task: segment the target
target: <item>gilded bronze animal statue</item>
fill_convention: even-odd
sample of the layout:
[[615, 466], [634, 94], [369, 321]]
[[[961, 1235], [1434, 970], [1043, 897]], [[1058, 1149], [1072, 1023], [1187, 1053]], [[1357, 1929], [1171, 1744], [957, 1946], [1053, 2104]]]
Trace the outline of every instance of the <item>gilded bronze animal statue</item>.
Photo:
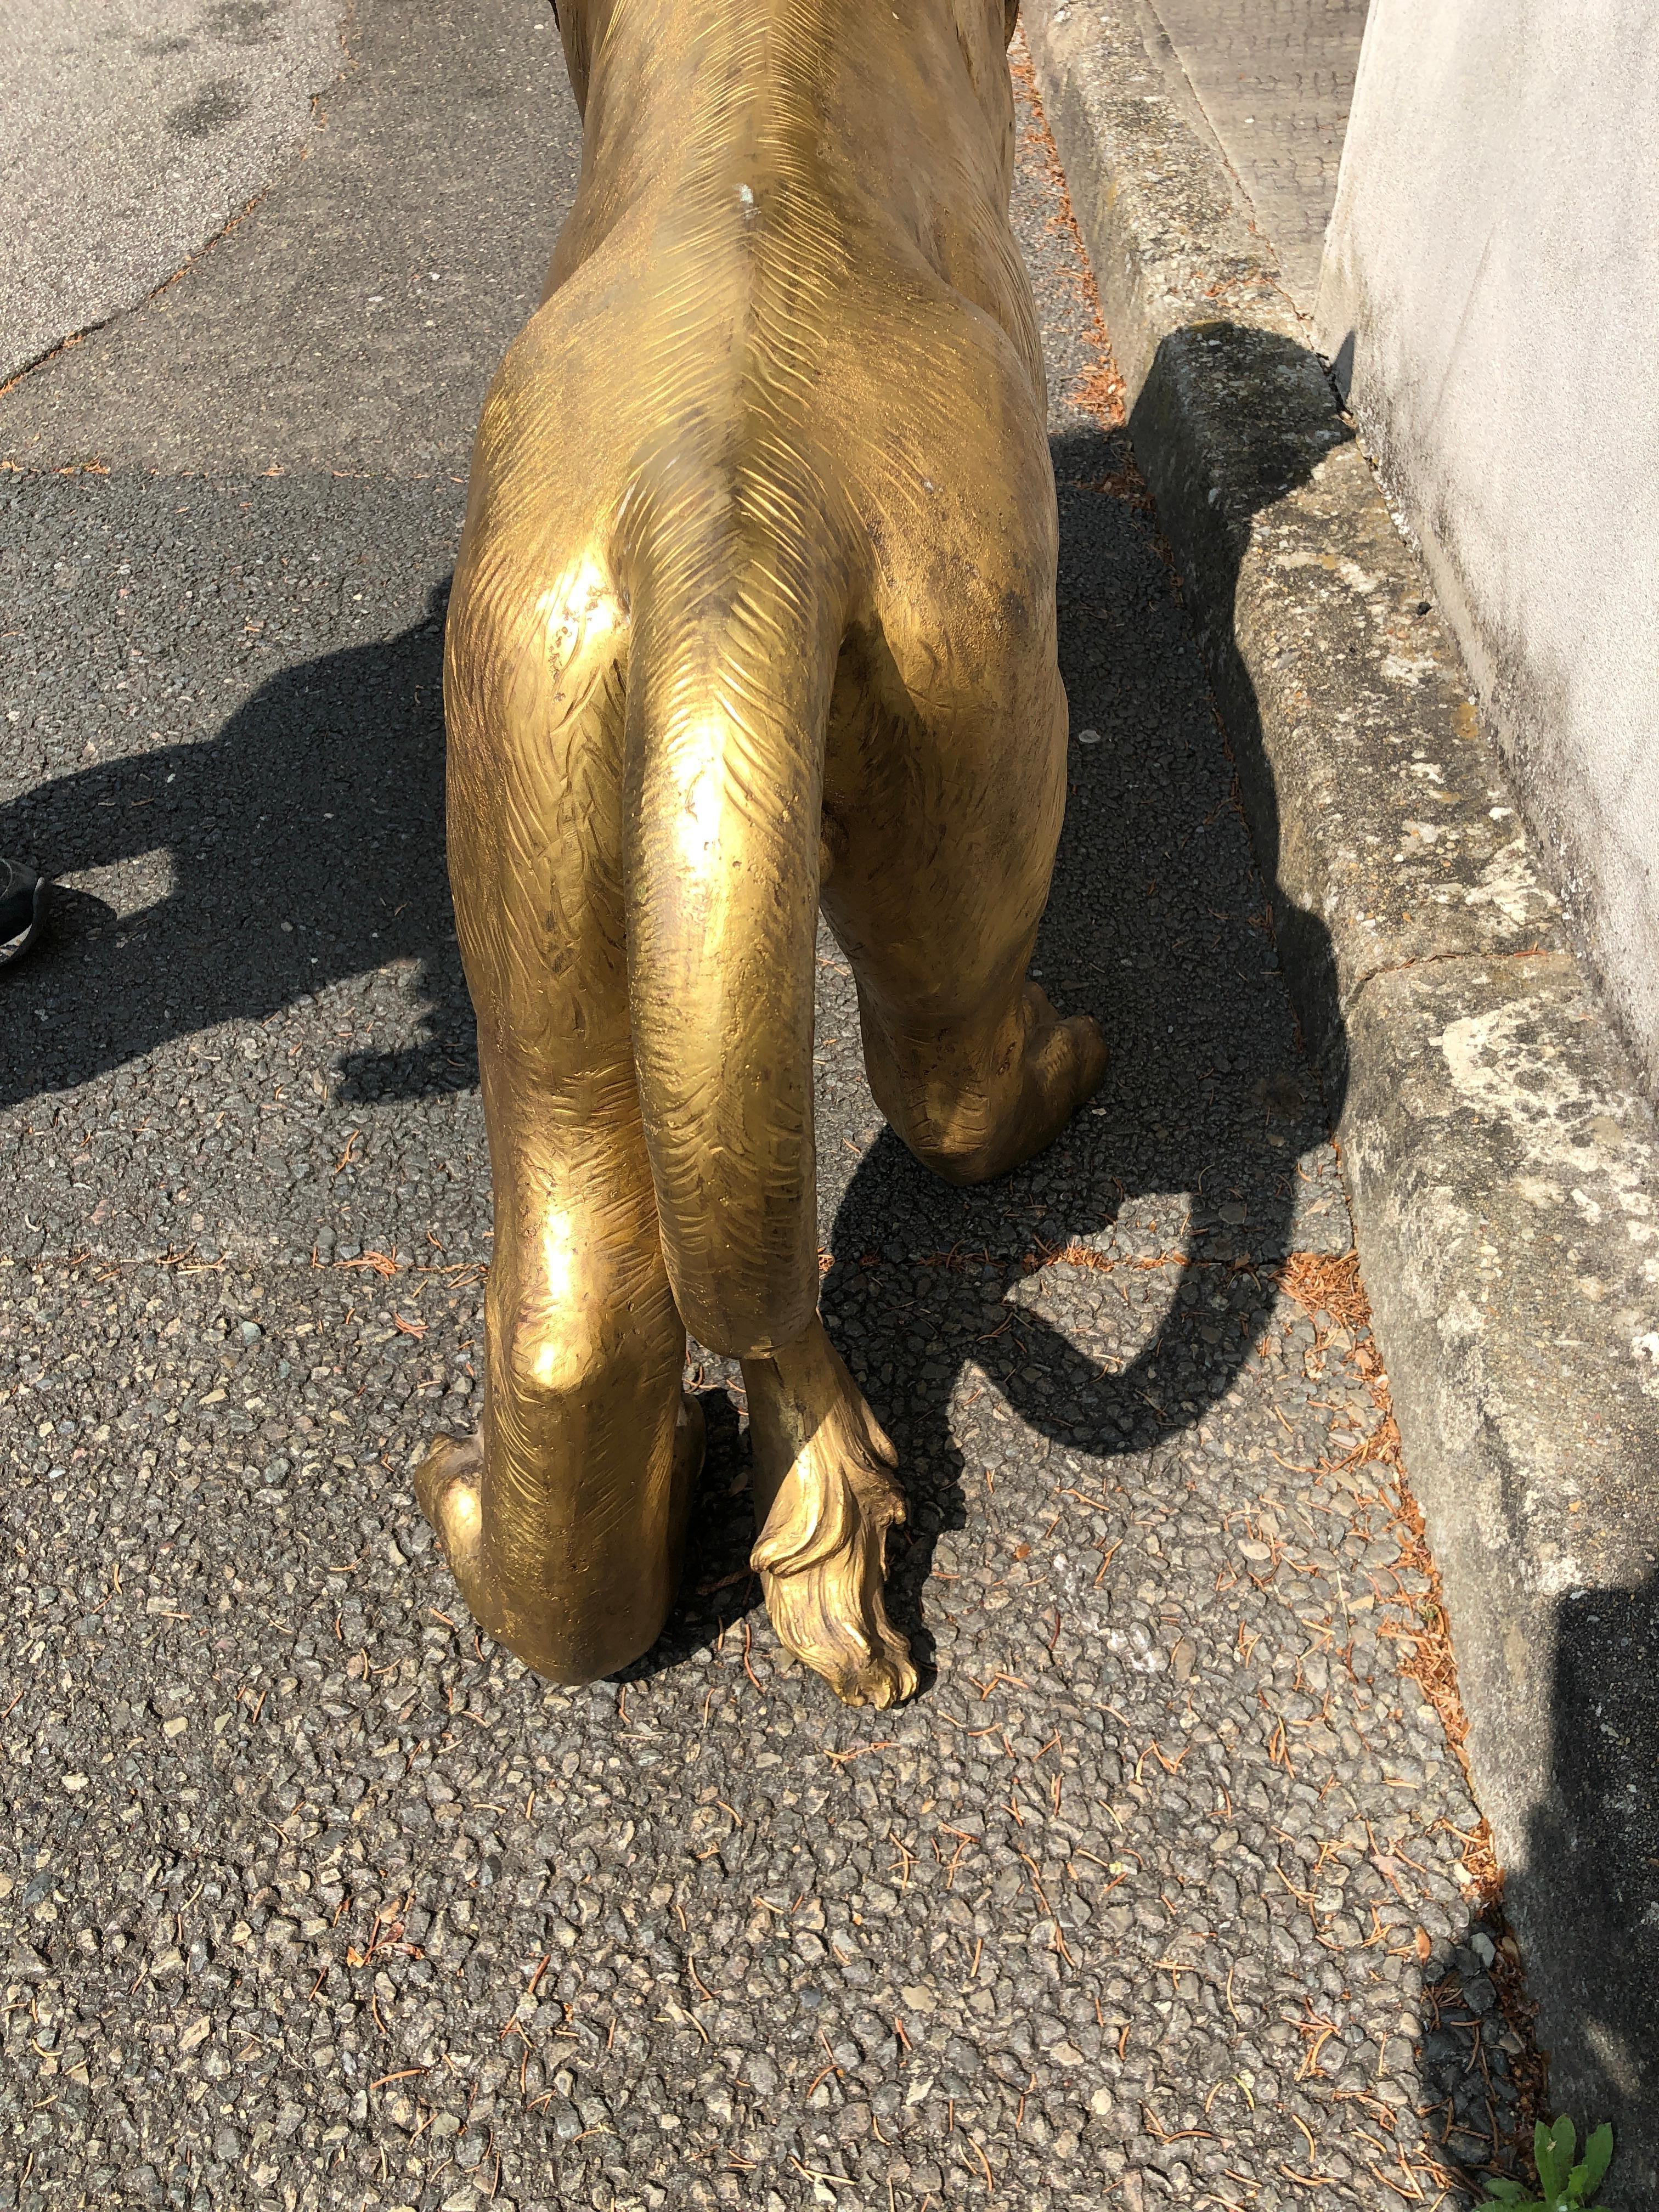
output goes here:
[[539, 308], [508, 352], [483, 407], [447, 624], [448, 841], [462, 952], [476, 1012], [495, 1208], [481, 1433], [438, 1443], [418, 1492], [474, 1617], [542, 1675], [572, 1684], [614, 1672], [652, 1645], [673, 1602], [703, 1438], [701, 1412], [681, 1387], [687, 1337], [741, 1361], [750, 1414], [758, 1572], [779, 1638], [847, 1700], [884, 1705], [915, 1688], [914, 1668], [883, 1607], [885, 1534], [904, 1515], [893, 1449], [819, 1321], [812, 1077], [815, 934], [820, 908], [854, 970], [868, 1081], [882, 1113], [921, 1163], [954, 1182], [995, 1177], [1044, 1146], [1102, 1080], [1107, 1055], [1091, 1020], [1060, 1020], [1027, 972], [1062, 820], [1067, 716], [1055, 647], [1056, 513], [1036, 308], [1006, 216], [1015, 141], [1004, 0], [566, 0], [561, 33], [585, 129], [581, 179]]

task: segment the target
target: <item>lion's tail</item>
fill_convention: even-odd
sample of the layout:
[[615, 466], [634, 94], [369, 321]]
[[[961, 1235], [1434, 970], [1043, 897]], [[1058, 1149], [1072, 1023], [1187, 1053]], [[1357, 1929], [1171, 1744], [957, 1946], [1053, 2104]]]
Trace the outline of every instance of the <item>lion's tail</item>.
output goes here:
[[818, 1285], [811, 1053], [823, 745], [848, 594], [822, 506], [760, 466], [737, 489], [696, 483], [659, 501], [633, 532], [627, 736], [629, 826], [625, 863], [630, 1006], [635, 1063], [666, 1266], [682, 1316], [697, 1339], [733, 1357], [790, 1342], [812, 1318]]

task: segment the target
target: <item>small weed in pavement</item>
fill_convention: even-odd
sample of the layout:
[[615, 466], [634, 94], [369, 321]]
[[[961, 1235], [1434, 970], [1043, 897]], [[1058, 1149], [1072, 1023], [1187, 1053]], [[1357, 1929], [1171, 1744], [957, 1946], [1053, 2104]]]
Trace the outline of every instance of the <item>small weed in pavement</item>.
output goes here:
[[1535, 2124], [1534, 2149], [1540, 2194], [1533, 2197], [1523, 2183], [1510, 2179], [1489, 2179], [1485, 2184], [1490, 2201], [1514, 2207], [1514, 2212], [1595, 2212], [1595, 2194], [1612, 2160], [1613, 2143], [1612, 2128], [1604, 2122], [1587, 2140], [1583, 2160], [1574, 2164], [1577, 2139], [1573, 2120], [1563, 2114], [1549, 2128], [1540, 2120]]

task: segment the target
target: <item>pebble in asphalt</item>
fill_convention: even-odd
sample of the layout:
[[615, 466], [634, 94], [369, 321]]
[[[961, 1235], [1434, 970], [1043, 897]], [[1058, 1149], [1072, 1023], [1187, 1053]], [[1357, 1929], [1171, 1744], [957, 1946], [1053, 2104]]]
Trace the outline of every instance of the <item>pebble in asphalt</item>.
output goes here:
[[[414, 336], [402, 368], [379, 337], [313, 380], [287, 475], [254, 474], [223, 422], [223, 352], [167, 378], [147, 308], [68, 361], [0, 403], [47, 465], [0, 478], [5, 514], [4, 845], [66, 872], [58, 940], [9, 981], [0, 1135], [14, 1189], [0, 1273], [0, 1386], [9, 1465], [0, 1947], [7, 2004], [0, 2122], [17, 2201], [225, 2207], [840, 2206], [1392, 2203], [1487, 2155], [1509, 2127], [1522, 2045], [1494, 2003], [1492, 1942], [1465, 1901], [1476, 1812], [1438, 1717], [1407, 1673], [1431, 1580], [1389, 1478], [1364, 1327], [1311, 1294], [1352, 1241], [1322, 1097], [1299, 1053], [1202, 672], [1121, 432], [1086, 275], [1028, 98], [1016, 211], [1046, 325], [1062, 521], [1062, 642], [1074, 722], [1071, 812], [1037, 965], [1059, 1002], [1098, 1014], [1115, 1049], [1107, 1089], [1046, 1158], [977, 1193], [932, 1184], [882, 1129], [860, 1074], [849, 976], [824, 940], [817, 1040], [827, 1318], [902, 1455], [913, 1522], [896, 1560], [896, 1605], [927, 1668], [923, 1695], [897, 1714], [848, 1712], [778, 1649], [751, 1579], [737, 1378], [694, 1356], [713, 1441], [684, 1597], [662, 1644], [623, 1680], [550, 1690], [473, 1635], [411, 1501], [423, 1438], [471, 1418], [489, 1220], [471, 1037], [442, 882], [438, 641], [483, 331], [508, 332], [536, 279], [500, 252], [454, 306], [465, 343]], [[417, 161], [444, 164], [458, 262], [467, 159], [487, 191], [555, 216], [574, 132], [539, 29], [507, 2], [459, 26], [427, 18], [430, 70], [410, 65], [395, 9], [372, 10], [331, 143], [162, 299], [188, 329], [236, 311], [276, 230], [338, 262], [399, 220], [429, 224]], [[473, 39], [543, 119], [509, 161], [441, 93]], [[197, 424], [200, 471], [50, 472], [118, 389], [117, 453]], [[358, 242], [331, 222], [326, 167], [378, 142]], [[396, 471], [404, 408], [427, 378], [423, 477]]]

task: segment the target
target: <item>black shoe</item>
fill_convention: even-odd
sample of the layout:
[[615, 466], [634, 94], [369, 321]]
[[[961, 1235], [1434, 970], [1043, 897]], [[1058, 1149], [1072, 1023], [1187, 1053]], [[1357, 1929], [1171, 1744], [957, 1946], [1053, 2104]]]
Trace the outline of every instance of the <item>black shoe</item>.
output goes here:
[[0, 856], [0, 967], [9, 964], [27, 952], [37, 939], [45, 921], [48, 884], [24, 864]]

